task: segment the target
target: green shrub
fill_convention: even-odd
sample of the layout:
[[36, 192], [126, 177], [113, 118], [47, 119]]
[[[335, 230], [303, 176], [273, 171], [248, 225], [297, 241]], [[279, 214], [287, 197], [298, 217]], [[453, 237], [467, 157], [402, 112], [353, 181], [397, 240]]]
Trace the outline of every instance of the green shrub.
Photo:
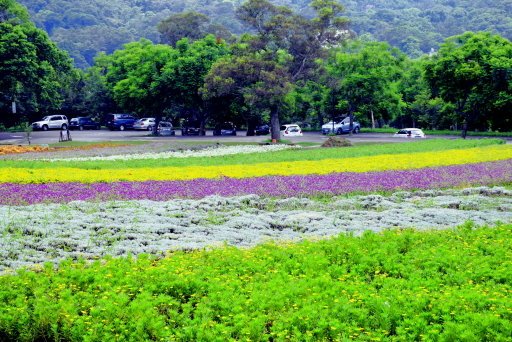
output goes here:
[[160, 260], [149, 257], [98, 260], [93, 263], [67, 261], [55, 270], [49, 264], [39, 270], [25, 271], [0, 277], [0, 340], [5, 341], [108, 341], [183, 340], [206, 341], [219, 340], [297, 340], [304, 341], [356, 339], [367, 340], [427, 340], [508, 341], [512, 335], [512, 224], [489, 228], [473, 229], [470, 225], [453, 230], [422, 232], [407, 230], [388, 231], [382, 234], [366, 233], [361, 237], [341, 236], [329, 240], [280, 245], [268, 244], [250, 249], [223, 248], [209, 251], [175, 252]]

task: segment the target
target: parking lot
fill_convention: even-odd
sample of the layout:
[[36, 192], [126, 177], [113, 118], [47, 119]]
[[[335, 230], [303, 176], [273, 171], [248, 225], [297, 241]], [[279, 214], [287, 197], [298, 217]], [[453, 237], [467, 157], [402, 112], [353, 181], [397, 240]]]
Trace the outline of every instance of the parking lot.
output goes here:
[[[132, 130], [120, 131], [112, 131], [104, 128], [100, 130], [70, 131], [72, 141], [92, 142], [111, 141], [142, 140], [152, 141], [169, 140], [200, 141], [237, 142], [262, 142], [270, 137], [269, 135], [263, 136], [245, 136], [245, 131], [239, 131], [237, 136], [213, 136], [213, 131], [207, 131], [205, 136], [181, 136], [181, 131], [176, 129], [176, 136], [162, 137], [154, 137], [147, 131], [136, 131]], [[346, 135], [341, 136], [355, 142], [400, 142], [411, 141], [414, 139], [407, 139], [393, 138], [391, 134], [379, 133], [361, 133], [350, 136]], [[31, 144], [49, 144], [59, 142], [60, 130], [51, 130], [49, 131], [36, 131], [31, 133]], [[28, 143], [24, 132], [20, 132], [16, 133], [0, 132], [0, 144], [6, 144], [23, 145]], [[295, 143], [306, 142], [316, 143], [320, 144], [328, 138], [318, 132], [304, 132], [303, 137], [290, 137], [285, 139]], [[459, 136], [435, 136], [435, 138], [451, 138], [455, 139]]]

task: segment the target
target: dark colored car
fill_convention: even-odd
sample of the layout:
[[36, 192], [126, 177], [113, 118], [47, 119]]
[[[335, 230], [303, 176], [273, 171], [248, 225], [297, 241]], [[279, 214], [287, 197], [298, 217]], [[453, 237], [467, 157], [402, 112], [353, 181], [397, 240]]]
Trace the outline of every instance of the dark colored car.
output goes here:
[[93, 129], [97, 130], [100, 129], [100, 124], [87, 117], [75, 117], [77, 118], [72, 118], [69, 123], [69, 128], [70, 130], [77, 129], [81, 130], [88, 129]]
[[270, 129], [269, 125], [263, 124], [265, 125], [260, 125], [256, 127], [255, 132], [256, 135], [266, 135], [270, 134]]
[[205, 135], [205, 131], [200, 129], [200, 122], [196, 121], [190, 121], [183, 124], [181, 130], [182, 136], [189, 135]]
[[106, 117], [106, 127], [110, 129], [111, 130], [119, 130], [123, 131], [126, 129], [133, 129], [134, 124], [136, 120], [136, 118], [129, 114], [108, 114]]
[[216, 125], [213, 131], [213, 135], [216, 136], [227, 136], [225, 135], [232, 136], [236, 136], [236, 127], [233, 123], [229, 122], [227, 122], [220, 124]]

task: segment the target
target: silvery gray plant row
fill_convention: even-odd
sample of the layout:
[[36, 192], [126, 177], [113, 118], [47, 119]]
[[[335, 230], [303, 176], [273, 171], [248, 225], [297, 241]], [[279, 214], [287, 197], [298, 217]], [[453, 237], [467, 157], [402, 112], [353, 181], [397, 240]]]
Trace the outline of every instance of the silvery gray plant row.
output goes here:
[[269, 241], [296, 241], [309, 238], [323, 238], [344, 233], [359, 234], [366, 230], [381, 231], [386, 229], [411, 228], [422, 230], [451, 228], [471, 220], [477, 226], [512, 222], [512, 191], [499, 187], [480, 187], [461, 190], [433, 190], [410, 192], [397, 192], [387, 196], [376, 195], [327, 197], [315, 199], [303, 198], [274, 199], [251, 195], [228, 198], [213, 196], [198, 200], [175, 200], [164, 202], [147, 201], [73, 202], [62, 204], [40, 204], [28, 206], [0, 206], [0, 273], [47, 262], [57, 264], [65, 258], [79, 258], [92, 259], [108, 255], [116, 256], [135, 255], [142, 253], [165, 255], [166, 251], [210, 248], [226, 244], [241, 247], [248, 247]]

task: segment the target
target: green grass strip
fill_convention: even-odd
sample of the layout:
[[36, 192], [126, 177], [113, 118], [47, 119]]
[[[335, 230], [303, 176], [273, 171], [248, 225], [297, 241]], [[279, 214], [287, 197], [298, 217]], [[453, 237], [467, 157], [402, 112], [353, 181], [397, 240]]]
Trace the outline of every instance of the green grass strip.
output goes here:
[[[481, 131], [483, 132], [468, 131], [466, 136], [489, 137], [512, 137], [512, 132], [497, 132]], [[428, 130], [424, 129], [422, 130], [427, 136], [432, 135], [448, 135], [452, 136], [461, 137], [462, 131], [458, 130], [459, 131], [447, 130]], [[396, 128], [377, 128], [373, 129], [369, 128], [361, 128], [361, 133], [386, 133], [393, 134], [400, 130]]]
[[209, 251], [177, 252], [159, 260], [148, 257], [100, 260], [92, 264], [65, 262], [57, 271], [49, 264], [37, 272], [27, 271], [0, 277], [0, 339], [23, 341], [45, 340], [88, 341], [143, 341], [147, 340], [214, 341], [236, 340], [277, 341], [361, 340], [416, 341], [423, 340], [462, 341], [509, 341], [512, 333], [512, 224], [476, 229], [469, 224], [453, 230], [421, 232], [410, 230], [394, 230], [379, 234], [367, 232], [360, 237], [344, 236], [328, 240], [284, 245], [268, 244], [250, 249], [225, 248]]
[[5, 160], [0, 162], [0, 167], [39, 169], [65, 167], [85, 169], [114, 169], [177, 166], [213, 166], [251, 164], [275, 162], [311, 161], [336, 158], [345, 158], [371, 156], [382, 154], [405, 154], [419, 152], [441, 151], [445, 150], [487, 146], [499, 144], [504, 144], [503, 140], [497, 139], [462, 140], [436, 139], [401, 143], [355, 146], [346, 148], [320, 148], [297, 150], [288, 150], [264, 153], [259, 153], [240, 155], [233, 155], [214, 157], [190, 158], [173, 158], [153, 160], [79, 161], [69, 162], [63, 161], [59, 162], [16, 160]]

